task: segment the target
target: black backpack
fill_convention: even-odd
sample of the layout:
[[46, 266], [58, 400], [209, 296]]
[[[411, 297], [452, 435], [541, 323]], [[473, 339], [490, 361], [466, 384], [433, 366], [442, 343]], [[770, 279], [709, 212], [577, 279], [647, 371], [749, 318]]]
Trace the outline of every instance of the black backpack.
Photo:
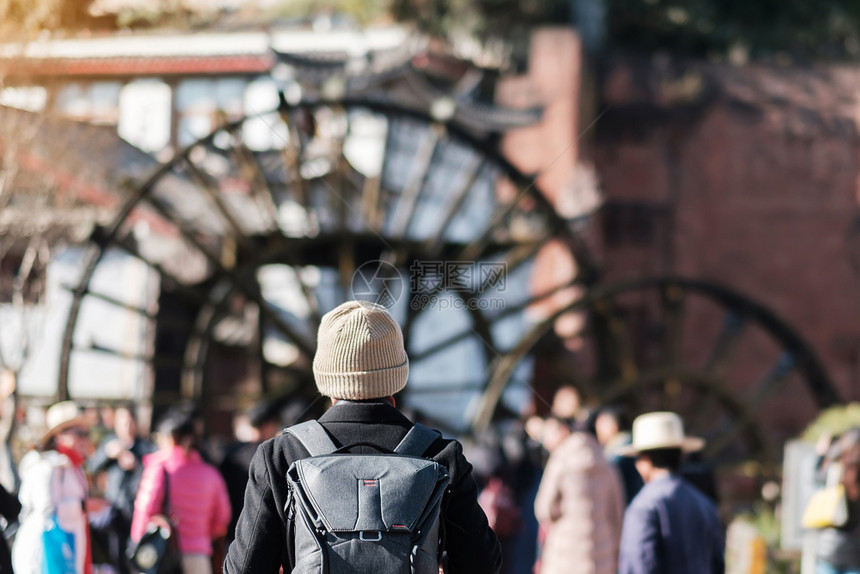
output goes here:
[[313, 420], [286, 429], [299, 440], [311, 456], [293, 463], [286, 474], [289, 490], [286, 512], [293, 526], [295, 564], [292, 572], [321, 574], [358, 573], [385, 574], [399, 572], [414, 574], [438, 574], [442, 548], [440, 541], [441, 502], [450, 479], [447, 469], [438, 463], [421, 457], [440, 434], [416, 423], [394, 450], [377, 454], [358, 454], [343, 452], [356, 444], [337, 449], [324, 429], [317, 421]]

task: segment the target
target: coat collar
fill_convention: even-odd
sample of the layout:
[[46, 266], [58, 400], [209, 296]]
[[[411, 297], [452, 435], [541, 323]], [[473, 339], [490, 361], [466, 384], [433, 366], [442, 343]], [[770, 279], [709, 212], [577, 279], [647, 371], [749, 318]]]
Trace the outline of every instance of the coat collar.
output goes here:
[[374, 400], [367, 401], [354, 401], [340, 400], [319, 418], [320, 423], [351, 422], [358, 422], [402, 425], [404, 426], [413, 424], [403, 414], [384, 399]]

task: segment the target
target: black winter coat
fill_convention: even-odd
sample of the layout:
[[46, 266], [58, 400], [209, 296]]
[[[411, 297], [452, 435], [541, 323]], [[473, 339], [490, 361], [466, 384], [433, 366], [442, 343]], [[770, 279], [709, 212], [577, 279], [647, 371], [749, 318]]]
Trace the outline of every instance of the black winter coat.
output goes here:
[[[281, 565], [288, 574], [295, 561], [287, 542], [287, 534], [290, 530], [284, 508], [287, 500], [287, 472], [292, 462], [310, 456], [296, 438], [288, 434], [283, 434], [260, 445], [251, 464], [249, 481], [245, 493], [244, 507], [238, 521], [235, 540], [230, 546], [224, 568], [224, 574], [277, 574]], [[427, 455], [447, 468], [451, 476], [451, 486], [443, 505], [449, 572], [470, 574], [497, 573], [501, 567], [500, 545], [477, 501], [477, 486], [471, 474], [472, 468], [463, 455], [461, 443], [440, 437], [427, 451]], [[392, 450], [412, 427], [412, 422], [387, 402], [383, 401], [339, 401], [319, 419], [338, 447], [363, 442], [369, 442]], [[360, 446], [350, 450], [359, 453], [378, 453], [373, 447]]]

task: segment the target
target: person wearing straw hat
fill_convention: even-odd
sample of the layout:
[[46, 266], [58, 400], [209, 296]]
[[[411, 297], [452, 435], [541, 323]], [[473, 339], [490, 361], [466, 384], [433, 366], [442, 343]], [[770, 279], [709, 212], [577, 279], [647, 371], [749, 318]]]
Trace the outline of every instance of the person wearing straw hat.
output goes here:
[[725, 572], [723, 531], [716, 508], [710, 500], [682, 478], [679, 473], [684, 453], [698, 451], [705, 445], [702, 439], [685, 435], [681, 418], [673, 412], [653, 412], [639, 416], [633, 424], [631, 445], [622, 450], [622, 454], [636, 456], [636, 467], [646, 484], [626, 509], [622, 530], [619, 561], [619, 574], [721, 574]]
[[[384, 307], [363, 301], [349, 301], [325, 314], [319, 326], [313, 372], [319, 394], [332, 399], [334, 405], [317, 420], [333, 444], [351, 453], [369, 454], [378, 452], [367, 442], [392, 451], [414, 426], [396, 407], [394, 397], [407, 383], [409, 364], [400, 327]], [[261, 444], [252, 460], [243, 509], [236, 526], [235, 539], [229, 548], [225, 565], [225, 574], [277, 574], [280, 568], [291, 573], [299, 557], [294, 547], [292, 518], [287, 511], [288, 488], [287, 474], [292, 462], [309, 457], [309, 452], [295, 435], [286, 432]], [[501, 552], [499, 543], [477, 501], [477, 486], [459, 441], [439, 437], [428, 446], [423, 455], [446, 467], [452, 479], [442, 501], [448, 571], [478, 574], [500, 572]]]
[[88, 574], [92, 571], [87, 517], [84, 506], [88, 493], [88, 485], [83, 466], [90, 445], [87, 420], [73, 401], [63, 401], [53, 405], [47, 410], [45, 419], [47, 428], [37, 448], [23, 457], [20, 464], [21, 486], [19, 496], [22, 506], [21, 520], [13, 548], [13, 567], [16, 574], [49, 574], [74, 572], [78, 574]]

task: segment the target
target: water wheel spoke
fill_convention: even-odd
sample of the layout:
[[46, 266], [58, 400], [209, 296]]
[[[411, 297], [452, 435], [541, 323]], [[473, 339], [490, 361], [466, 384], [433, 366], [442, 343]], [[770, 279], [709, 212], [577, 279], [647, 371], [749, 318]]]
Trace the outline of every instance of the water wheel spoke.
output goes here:
[[263, 167], [258, 156], [244, 144], [240, 135], [235, 135], [236, 144], [232, 149], [236, 161], [240, 169], [251, 182], [251, 193], [259, 209], [263, 221], [268, 221], [271, 229], [278, 228], [278, 201], [268, 180]]
[[383, 239], [373, 228], [371, 222], [363, 217], [362, 210], [362, 202], [363, 186], [357, 182], [359, 176], [343, 153], [342, 141], [332, 146], [341, 150], [334, 162], [335, 168], [327, 173], [314, 178], [326, 191], [322, 198], [325, 204], [322, 208], [326, 214], [331, 215], [336, 223], [337, 233], [350, 233], [353, 229], [352, 218], [358, 218], [362, 226], [372, 230], [379, 238]]
[[484, 388], [484, 382], [475, 383], [477, 382], [452, 383], [449, 381], [422, 381], [421, 387], [409, 387], [409, 395], [428, 395], [449, 393], [456, 392], [471, 392], [482, 391]]
[[196, 230], [192, 229], [188, 224], [177, 217], [171, 211], [160, 198], [153, 196], [149, 196], [144, 199], [159, 215], [167, 221], [171, 221], [176, 229], [185, 241], [203, 255], [212, 266], [222, 272], [225, 270], [224, 264], [219, 256], [214, 253], [199, 240]]
[[433, 344], [420, 352], [410, 353], [411, 360], [415, 362], [422, 361], [435, 354], [443, 351], [474, 336], [475, 332], [471, 329], [467, 329], [459, 332], [453, 335], [449, 336], [443, 340]]
[[[484, 293], [505, 280], [510, 274], [535, 256], [538, 251], [553, 237], [545, 236], [536, 241], [520, 244], [510, 248], [507, 259], [503, 261], [490, 261], [482, 262], [475, 259], [456, 258], [456, 260], [432, 262], [440, 265], [440, 271], [426, 289], [411, 289], [409, 307], [411, 311], [419, 311], [457, 280], [457, 275], [464, 265], [472, 265], [479, 275], [477, 278], [480, 282], [477, 286], [470, 288], [472, 295]], [[553, 289], [551, 293], [540, 295], [520, 305], [511, 307], [509, 314], [519, 311], [543, 298], [550, 296], [557, 289]], [[418, 312], [410, 312], [404, 325], [405, 331], [410, 329]], [[405, 254], [391, 250], [394, 266], [404, 258]], [[422, 267], [415, 264], [409, 270], [414, 274], [423, 269], [427, 269], [427, 264]], [[493, 317], [493, 321], [501, 318], [505, 315], [501, 313]], [[427, 285], [426, 278], [422, 277], [422, 284]]]
[[[302, 336], [281, 317], [273, 307], [258, 294], [256, 295], [251, 294], [249, 298], [259, 306], [261, 314], [261, 318], [269, 321], [274, 328], [290, 340], [291, 343], [310, 361], [313, 357], [313, 349], [310, 343]], [[240, 285], [240, 289], [245, 290]]]
[[500, 356], [494, 361], [489, 370], [492, 375], [483, 390], [473, 422], [473, 429], [480, 431], [487, 429], [492, 421], [499, 403], [517, 367], [519, 360], [518, 353]]
[[605, 374], [600, 378], [607, 379], [614, 379], [616, 375], [626, 381], [635, 380], [639, 372], [639, 368], [633, 350], [633, 345], [625, 321], [609, 301], [601, 300], [594, 304], [592, 317], [593, 326], [601, 351], [601, 371]]
[[[514, 304], [506, 304], [504, 309], [491, 317], [491, 320], [496, 321], [523, 311], [532, 306], [556, 295], [566, 290], [575, 288], [579, 289], [582, 288], [582, 279], [578, 276], [527, 298]], [[576, 309], [568, 309], [572, 312]]]
[[457, 214], [463, 206], [473, 186], [488, 163], [487, 158], [483, 157], [472, 161], [469, 167], [462, 172], [457, 184], [449, 194], [442, 212], [439, 225], [435, 232], [430, 235], [425, 245], [425, 252], [437, 257], [444, 245], [444, 237], [454, 220]]
[[[360, 200], [358, 206], [353, 206], [352, 197], [356, 195], [356, 189], [350, 177], [352, 169], [346, 157], [341, 153], [338, 158], [336, 168], [334, 174], [336, 178], [336, 182], [329, 182], [328, 187], [334, 192], [340, 191], [340, 193], [330, 193], [329, 197], [336, 197], [338, 201], [335, 210], [337, 214], [339, 228], [344, 231], [349, 230], [351, 227], [349, 219], [352, 214], [360, 215]], [[336, 184], [337, 181], [345, 183], [339, 189]]]
[[[305, 304], [306, 308], [296, 312], [303, 316], [307, 315], [313, 323], [314, 329], [321, 319], [321, 313], [316, 293], [318, 286], [317, 274], [315, 270], [319, 262], [302, 260], [302, 251], [307, 245], [305, 238], [291, 238], [279, 245], [274, 258], [268, 257], [263, 265], [279, 265], [288, 267], [294, 278]], [[261, 281], [258, 274], [257, 282]], [[255, 269], [259, 272], [262, 268]]]
[[142, 362], [158, 368], [181, 369], [183, 363], [181, 357], [172, 356], [157, 354], [152, 356], [139, 353], [132, 353], [112, 348], [97, 344], [93, 344], [86, 346], [73, 345], [72, 350], [76, 352], [87, 352], [98, 353], [112, 356], [123, 360], [136, 361]]
[[738, 438], [744, 433], [753, 425], [755, 417], [753, 413], [749, 412], [743, 416], [734, 418], [731, 422], [728, 428], [719, 433], [716, 439], [708, 443], [703, 450], [704, 457], [708, 459], [716, 459], [736, 443]]
[[389, 119], [386, 126], [385, 138], [382, 161], [379, 174], [367, 178], [362, 188], [360, 211], [363, 221], [367, 222], [368, 228], [377, 233], [382, 233], [385, 222], [386, 214], [385, 202], [388, 191], [384, 189], [382, 185], [389, 165], [390, 155], [389, 151], [394, 140], [394, 120]]
[[[145, 308], [121, 300], [109, 295], [92, 291], [87, 288], [81, 293], [85, 296], [95, 298], [112, 306], [141, 316], [149, 320], [156, 320], [156, 314]], [[75, 287], [68, 285], [61, 285], [62, 288], [71, 292], [75, 292]]]
[[[580, 285], [578, 279], [574, 278], [572, 281], [566, 282], [541, 293], [530, 297], [516, 304], [507, 304], [503, 310], [487, 319], [492, 322], [497, 322], [507, 317], [515, 315], [523, 311], [527, 308], [544, 300], [562, 291]], [[474, 330], [468, 329], [455, 334], [442, 341], [438, 342], [419, 352], [411, 354], [412, 360], [416, 361], [425, 359], [434, 354], [443, 351], [449, 347], [465, 340], [474, 335]], [[410, 304], [410, 311], [415, 308]]]
[[714, 441], [706, 447], [706, 454], [711, 457], [716, 457], [731, 446], [743, 432], [753, 425], [761, 415], [760, 409], [766, 401], [772, 395], [780, 388], [780, 384], [792, 374], [797, 366], [794, 356], [787, 352], [781, 355], [772, 367], [758, 383], [753, 386], [751, 391], [744, 402], [746, 409], [742, 416], [736, 419], [729, 430], [723, 433]]
[[267, 323], [262, 314], [257, 317], [256, 334], [258, 343], [256, 347], [256, 357], [260, 371], [259, 376], [261, 389], [264, 395], [268, 395], [271, 391], [270, 384], [270, 377], [269, 375], [271, 370], [269, 362], [266, 360], [264, 348], [267, 334]]
[[413, 158], [407, 178], [394, 212], [391, 223], [391, 237], [405, 238], [409, 227], [414, 217], [420, 197], [431, 174], [431, 167], [436, 156], [440, 141], [445, 132], [444, 124], [433, 124], [425, 133], [415, 157]]
[[[431, 301], [446, 289], [452, 287], [452, 281], [457, 280], [451, 276], [457, 273], [457, 269], [465, 265], [472, 266], [473, 280], [480, 282], [475, 287], [473, 283], [465, 288], [473, 299], [503, 284], [510, 274], [535, 256], [540, 249], [552, 238], [544, 237], [537, 241], [518, 245], [510, 249], [504, 261], [463, 261], [437, 262], [440, 272], [428, 280], [424, 276], [416, 278], [415, 275], [420, 272], [424, 274], [431, 267], [425, 262], [413, 262], [409, 269], [413, 276], [413, 287], [410, 291], [409, 309], [413, 311], [421, 310]], [[418, 313], [410, 312], [404, 324], [404, 330], [409, 331]], [[519, 306], [507, 313], [509, 314], [523, 310], [525, 306]], [[505, 316], [501, 313], [493, 317], [494, 321]], [[423, 288], [416, 289], [414, 285], [423, 285]], [[395, 252], [398, 262], [402, 258]], [[456, 290], [464, 291], [457, 286]]]
[[311, 213], [310, 196], [307, 180], [301, 176], [301, 166], [305, 156], [305, 143], [300, 131], [299, 120], [299, 114], [309, 113], [302, 109], [288, 108], [282, 106], [279, 110], [280, 117], [287, 127], [290, 141], [282, 148], [281, 153], [287, 172], [287, 185], [294, 185], [297, 191], [298, 201], [307, 214]]
[[504, 228], [504, 221], [508, 217], [515, 211], [523, 199], [528, 196], [530, 188], [525, 186], [518, 186], [516, 195], [509, 201], [498, 206], [494, 211], [490, 218], [489, 222], [479, 236], [466, 245], [456, 259], [461, 260], [471, 261], [480, 259], [492, 242], [493, 236], [499, 229]]
[[696, 399], [693, 405], [689, 408], [681, 413], [684, 419], [685, 434], [693, 436], [701, 436], [707, 432], [711, 424], [712, 416], [716, 411], [717, 400], [715, 396], [700, 389], [696, 389]]
[[306, 303], [309, 316], [313, 323], [314, 327], [318, 325], [321, 319], [321, 314], [318, 301], [312, 285], [310, 285], [304, 276], [305, 270], [305, 265], [298, 258], [291, 248], [281, 249], [278, 255], [278, 263], [282, 263], [290, 268], [294, 275], [299, 288]]
[[679, 369], [682, 365], [684, 333], [684, 301], [685, 293], [679, 285], [669, 283], [660, 289], [660, 303], [662, 314], [662, 351], [661, 364], [669, 368]]
[[[475, 262], [464, 262], [474, 266], [474, 271], [478, 273], [477, 278], [480, 282], [471, 294], [471, 299], [477, 298], [480, 294], [487, 293], [491, 289], [504, 284], [510, 274], [522, 265], [533, 258], [537, 253], [551, 238], [546, 236], [539, 241], [516, 246], [508, 252], [508, 258], [503, 261]], [[427, 305], [418, 305], [418, 297], [425, 296], [431, 299], [445, 289], [450, 284], [447, 269], [442, 277], [438, 278], [427, 294], [422, 294], [420, 289], [411, 289], [409, 307], [411, 311], [417, 311]], [[496, 321], [507, 315], [522, 311], [525, 307], [524, 305], [512, 308], [505, 313], [504, 311], [492, 317], [492, 321]], [[418, 314], [410, 311], [403, 326], [406, 331], [411, 330], [413, 322]], [[446, 342], [446, 346], [454, 343]]]
[[781, 385], [795, 370], [797, 366], [796, 356], [789, 352], [784, 352], [779, 357], [772, 367], [768, 371], [757, 384], [752, 387], [752, 392], [747, 396], [746, 403], [755, 411], [782, 386]]
[[210, 336], [218, 315], [229, 301], [230, 296], [233, 292], [233, 284], [222, 280], [215, 285], [210, 292], [208, 300], [199, 310], [195, 319], [193, 329], [185, 348], [182, 373], [180, 379], [180, 391], [182, 396], [186, 398], [199, 397], [202, 390], [203, 367], [207, 352], [209, 348]]
[[710, 420], [718, 405], [718, 399], [715, 394], [704, 392], [696, 403], [692, 411], [688, 411], [685, 415], [685, 422], [689, 427], [689, 434], [697, 435], [702, 433], [703, 429], [707, 429], [707, 425], [703, 422]]
[[715, 377], [720, 378], [726, 377], [731, 366], [736, 352], [743, 337], [747, 323], [747, 316], [732, 311], [725, 313], [722, 327], [708, 358], [705, 367], [705, 371]]
[[203, 191], [206, 196], [215, 207], [229, 228], [233, 238], [241, 248], [247, 252], [251, 250], [251, 245], [247, 235], [226, 204], [223, 197], [214, 181], [190, 159], [185, 158], [185, 166], [192, 179]]
[[503, 261], [488, 261], [486, 266], [481, 266], [481, 262], [478, 262], [478, 268], [481, 272], [480, 283], [477, 290], [478, 293], [484, 293], [506, 280], [511, 274], [527, 262], [532, 260], [537, 254], [553, 237], [545, 236], [538, 240], [518, 245], [511, 249]]
[[359, 208], [361, 220], [365, 222], [368, 228], [377, 232], [381, 231], [382, 223], [382, 213], [378, 206], [382, 200], [381, 176], [371, 176], [364, 179], [360, 193], [361, 197]]
[[340, 299], [345, 301], [353, 298], [351, 292], [353, 279], [356, 271], [354, 247], [349, 241], [339, 241], [337, 249], [338, 285], [341, 292]]
[[136, 245], [126, 237], [116, 238], [112, 244], [126, 252], [128, 254], [144, 263], [154, 270], [159, 276], [161, 280], [163, 289], [165, 288], [176, 294], [196, 303], [203, 304], [208, 300], [208, 296], [204, 290], [195, 287], [187, 285], [176, 276], [166, 270], [159, 264], [149, 260], [142, 255]]

